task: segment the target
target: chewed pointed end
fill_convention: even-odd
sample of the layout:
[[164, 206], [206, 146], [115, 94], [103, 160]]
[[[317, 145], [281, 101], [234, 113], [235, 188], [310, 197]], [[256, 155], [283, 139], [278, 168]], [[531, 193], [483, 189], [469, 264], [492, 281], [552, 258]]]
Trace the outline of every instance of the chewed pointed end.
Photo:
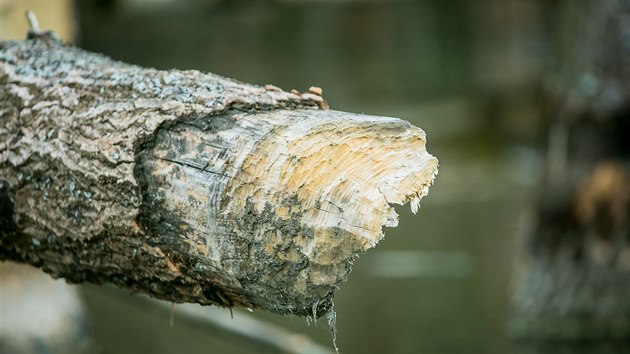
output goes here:
[[409, 202], [412, 212], [418, 212], [422, 198], [426, 196], [437, 173], [438, 160], [426, 151], [426, 135], [421, 129], [399, 119], [358, 115], [333, 111], [284, 111], [257, 115], [257, 119], [270, 121], [276, 127], [260, 141], [251, 145], [256, 151], [245, 152], [239, 173], [224, 193], [230, 197], [222, 212], [238, 222], [230, 225], [239, 237], [249, 240], [261, 249], [243, 265], [251, 276], [241, 280], [257, 303], [271, 304], [274, 312], [317, 317], [320, 311], [313, 315], [313, 304], [327, 304], [340, 284], [347, 279], [357, 256], [376, 246], [384, 236], [383, 227], [396, 227], [400, 223], [393, 204], [403, 205]]
[[421, 201], [424, 197], [428, 195], [429, 187], [433, 184], [434, 180], [438, 173], [437, 168], [436, 168], [431, 180], [431, 181], [424, 185], [420, 191], [409, 196], [408, 195], [411, 210], [413, 214], [417, 214], [419, 210]]
[[399, 216], [392, 205], [404, 205], [409, 203], [412, 213], [417, 214], [420, 208], [421, 201], [428, 195], [429, 189], [433, 184], [438, 172], [438, 159], [426, 152], [424, 131], [413, 126], [412, 131], [415, 139], [409, 139], [408, 144], [396, 146], [398, 153], [391, 154], [388, 162], [389, 168], [376, 174], [381, 178], [366, 178], [366, 180], [375, 180], [380, 182], [378, 189], [385, 201], [380, 209], [372, 209], [375, 214], [379, 213], [383, 216], [377, 232], [363, 234], [370, 240], [362, 247], [361, 253], [376, 246], [384, 236], [383, 227], [397, 227], [399, 223]]

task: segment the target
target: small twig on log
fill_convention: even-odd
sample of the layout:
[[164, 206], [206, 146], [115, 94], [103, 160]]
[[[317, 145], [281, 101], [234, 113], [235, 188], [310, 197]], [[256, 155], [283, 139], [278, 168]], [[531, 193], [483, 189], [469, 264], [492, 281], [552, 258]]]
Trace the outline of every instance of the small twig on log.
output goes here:
[[33, 32], [34, 33], [41, 33], [38, 20], [36, 16], [32, 11], [28, 10], [26, 13], [27, 20], [29, 24], [29, 31]]
[[26, 16], [29, 26], [29, 30], [27, 33], [27, 38], [30, 39], [38, 38], [48, 40], [54, 39], [57, 40], [59, 39], [56, 33], [52, 31], [48, 30], [41, 31], [40, 27], [39, 22], [36, 16], [31, 10], [26, 11]]

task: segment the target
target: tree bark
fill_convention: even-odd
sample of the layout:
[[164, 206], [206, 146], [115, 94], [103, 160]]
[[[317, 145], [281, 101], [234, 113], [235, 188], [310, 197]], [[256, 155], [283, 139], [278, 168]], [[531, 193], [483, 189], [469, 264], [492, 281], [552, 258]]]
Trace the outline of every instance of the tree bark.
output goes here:
[[410, 202], [414, 213], [437, 172], [437, 160], [426, 152], [424, 131], [402, 120], [330, 111], [317, 88], [308, 93], [289, 93], [272, 86], [259, 87], [195, 71], [162, 71], [130, 65], [60, 43], [45, 33], [23, 42], [0, 42], [0, 242], [0, 259], [27, 262], [70, 282], [105, 282], [174, 302], [187, 302], [266, 309], [277, 313], [320, 316], [331, 307], [334, 289], [345, 279], [357, 254], [375, 245], [382, 236], [381, 226], [397, 226], [397, 215], [389, 204]]
[[556, 73], [552, 88], [548, 93], [554, 109], [549, 133], [547, 163], [540, 198], [536, 206], [534, 225], [527, 240], [524, 261], [520, 266], [512, 303], [514, 312], [511, 325], [512, 335], [518, 338], [563, 340], [630, 338], [630, 172], [630, 42], [630, 0], [603, 1], [591, 0], [576, 6], [575, 1], [563, 1], [562, 13], [561, 70]]

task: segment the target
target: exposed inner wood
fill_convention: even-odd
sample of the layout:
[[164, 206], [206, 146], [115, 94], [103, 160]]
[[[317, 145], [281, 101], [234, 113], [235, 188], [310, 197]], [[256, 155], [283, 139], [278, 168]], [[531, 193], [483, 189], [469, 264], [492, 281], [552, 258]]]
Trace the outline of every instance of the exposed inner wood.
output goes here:
[[[150, 228], [159, 232], [169, 231], [174, 239], [182, 237], [190, 252], [209, 259], [237, 280], [250, 293], [291, 309], [293, 303], [304, 302], [302, 306], [310, 306], [331, 293], [331, 285], [344, 280], [356, 255], [374, 246], [383, 237], [382, 226], [397, 226], [397, 216], [390, 203], [402, 204], [411, 201], [415, 212], [421, 196], [426, 195], [437, 166], [437, 160], [426, 153], [423, 131], [397, 119], [354, 115], [334, 111], [284, 110], [261, 113], [237, 113], [188, 121], [160, 131], [150, 149], [142, 154], [143, 173], [148, 185], [144, 199], [150, 201], [145, 213], [161, 216], [148, 220]], [[298, 291], [292, 294], [286, 292], [287, 286]]]

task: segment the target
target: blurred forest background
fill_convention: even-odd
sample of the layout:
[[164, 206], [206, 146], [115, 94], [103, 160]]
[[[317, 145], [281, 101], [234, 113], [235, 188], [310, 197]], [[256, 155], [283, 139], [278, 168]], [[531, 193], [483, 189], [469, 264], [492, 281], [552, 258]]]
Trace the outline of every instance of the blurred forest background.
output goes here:
[[[336, 294], [338, 345], [343, 353], [620, 353], [628, 351], [627, 340], [561, 342], [520, 340], [522, 333], [510, 326], [510, 296], [525, 244], [536, 225], [536, 203], [540, 193], [548, 143], [563, 77], [573, 62], [564, 41], [575, 19], [587, 18], [589, 6], [618, 3], [614, 0], [485, 0], [413, 1], [391, 0], [288, 0], [266, 1], [222, 0], [126, 0], [22, 1], [0, 0], [0, 39], [23, 39], [28, 28], [23, 14], [27, 8], [36, 12], [42, 28], [55, 30], [65, 39], [82, 48], [135, 64], [163, 69], [197, 69], [255, 84], [272, 84], [288, 91], [293, 88], [303, 91], [312, 85], [321, 87], [332, 109], [404, 118], [427, 131], [428, 150], [440, 160], [440, 172], [418, 215], [399, 207], [400, 227], [385, 230], [386, 239], [355, 262], [354, 271]], [[93, 346], [103, 353], [254, 353], [271, 351], [220, 331], [179, 320], [176, 305], [171, 329], [169, 309], [139, 305], [137, 297], [112, 288], [84, 285], [76, 287], [83, 299]], [[309, 325], [301, 318], [285, 318], [265, 313], [253, 313], [254, 317], [309, 336], [332, 349], [325, 321]], [[594, 80], [582, 76], [578, 82], [588, 89]], [[615, 309], [627, 320], [629, 299], [624, 307]], [[234, 321], [245, 315], [235, 310]]]

